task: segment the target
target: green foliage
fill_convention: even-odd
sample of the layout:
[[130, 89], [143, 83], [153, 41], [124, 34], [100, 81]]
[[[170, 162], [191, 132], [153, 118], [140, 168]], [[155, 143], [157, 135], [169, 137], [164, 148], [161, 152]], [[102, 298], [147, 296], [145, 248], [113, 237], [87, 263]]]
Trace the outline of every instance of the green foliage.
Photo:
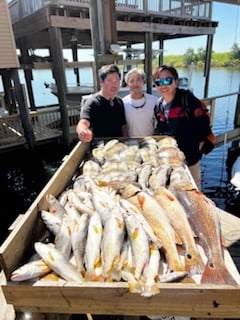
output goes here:
[[[164, 56], [164, 64], [171, 65], [177, 68], [189, 67], [193, 62], [196, 68], [203, 68], [204, 66], [206, 51], [204, 48], [198, 48], [196, 54], [192, 48], [187, 48], [185, 55], [168, 55]], [[240, 48], [237, 43], [234, 43], [231, 52], [218, 53], [212, 52], [211, 67], [235, 67], [240, 68]], [[153, 58], [153, 67], [157, 67], [158, 63], [158, 58]]]
[[234, 60], [240, 60], [240, 48], [237, 43], [234, 43], [232, 47], [231, 55], [231, 59]]

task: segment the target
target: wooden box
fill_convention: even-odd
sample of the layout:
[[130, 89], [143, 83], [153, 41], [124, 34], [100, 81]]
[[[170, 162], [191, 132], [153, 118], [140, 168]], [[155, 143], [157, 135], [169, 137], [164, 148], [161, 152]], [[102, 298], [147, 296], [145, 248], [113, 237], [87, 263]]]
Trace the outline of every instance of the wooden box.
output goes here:
[[[160, 284], [160, 293], [150, 298], [145, 298], [139, 295], [129, 292], [127, 283], [121, 282], [112, 283], [86, 282], [79, 284], [68, 282], [62, 286], [58, 286], [53, 283], [37, 286], [24, 283], [15, 283], [10, 280], [2, 287], [7, 303], [11, 304], [19, 311], [24, 311], [48, 313], [82, 314], [84, 313], [122, 315], [144, 315], [181, 316], [211, 318], [240, 318], [240, 286], [220, 285], [210, 284], [206, 285], [181, 282]], [[89, 144], [84, 144], [79, 142], [69, 155], [65, 158], [62, 164], [52, 178], [26, 212], [20, 221], [0, 248], [0, 263], [8, 280], [13, 270], [20, 266], [33, 250], [34, 241], [39, 241], [43, 235], [45, 228], [39, 216], [39, 210], [47, 209], [46, 194], [50, 193], [56, 196], [65, 189], [89, 148]], [[226, 257], [228, 268], [240, 284], [239, 274], [227, 250]], [[232, 215], [226, 214], [226, 224], [229, 217], [235, 219]]]

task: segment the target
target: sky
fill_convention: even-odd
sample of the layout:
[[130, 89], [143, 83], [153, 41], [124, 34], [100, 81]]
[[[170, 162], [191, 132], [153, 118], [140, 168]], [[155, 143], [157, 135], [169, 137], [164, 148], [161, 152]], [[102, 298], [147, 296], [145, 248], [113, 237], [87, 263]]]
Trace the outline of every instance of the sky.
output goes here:
[[[218, 3], [214, 2], [212, 12], [212, 20], [219, 22], [218, 26], [214, 35], [213, 42], [213, 52], [229, 52], [235, 42], [240, 46], [240, 5], [235, 5]], [[196, 37], [191, 37], [183, 39], [165, 41], [164, 43], [165, 55], [180, 54], [184, 54], [188, 48], [192, 48], [196, 52], [198, 48], [205, 48], [207, 43], [207, 36], [198, 36]]]

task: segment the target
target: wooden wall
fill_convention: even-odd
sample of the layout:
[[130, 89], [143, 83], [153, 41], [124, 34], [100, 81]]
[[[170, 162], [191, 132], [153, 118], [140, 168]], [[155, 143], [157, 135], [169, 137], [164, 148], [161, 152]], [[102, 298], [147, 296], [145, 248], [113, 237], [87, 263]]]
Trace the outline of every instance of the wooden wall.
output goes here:
[[7, 4], [5, 0], [0, 0], [0, 69], [13, 68], [17, 68], [19, 67], [19, 63], [16, 51], [16, 48], [14, 36], [10, 17]]

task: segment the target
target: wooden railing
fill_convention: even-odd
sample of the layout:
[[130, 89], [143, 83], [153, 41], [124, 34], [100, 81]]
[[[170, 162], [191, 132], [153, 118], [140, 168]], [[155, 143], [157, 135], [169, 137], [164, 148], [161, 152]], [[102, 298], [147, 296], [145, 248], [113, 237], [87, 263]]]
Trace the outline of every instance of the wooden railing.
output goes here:
[[[36, 112], [30, 112], [29, 114], [36, 142], [52, 139], [58, 139], [62, 136], [60, 107], [58, 107], [50, 107], [39, 110]], [[20, 115], [18, 113], [13, 115], [0, 117], [0, 150], [8, 148], [17, 145], [26, 144], [26, 141]], [[240, 92], [233, 92], [233, 93], [210, 97], [203, 99], [206, 103], [209, 109], [213, 128], [214, 126], [214, 116], [218, 106], [217, 102], [219, 99], [235, 95], [240, 95]], [[240, 134], [240, 127], [234, 129], [234, 125], [232, 124], [233, 129], [226, 132], [222, 132], [217, 135], [216, 147], [222, 145], [226, 140], [227, 135], [227, 142], [239, 140]], [[70, 106], [67, 108], [69, 117], [70, 135], [76, 138], [76, 134], [75, 129], [78, 122], [80, 114], [79, 105], [77, 106]], [[219, 109], [218, 112], [222, 112]]]
[[[135, 13], [153, 14], [157, 16], [167, 16], [183, 18], [193, 18], [198, 19], [211, 20], [211, 15], [212, 1], [204, 0], [192, 1], [168, 0], [170, 1], [162, 0], [115, 0], [116, 8], [116, 12]], [[34, 0], [36, 1], [28, 0], [12, 0], [9, 4], [9, 9], [12, 21], [14, 23], [44, 7], [50, 5], [55, 5], [59, 7], [68, 7], [70, 6], [80, 8], [89, 8], [89, 0]]]
[[[61, 123], [61, 119], [59, 107], [51, 107], [35, 112], [30, 112], [29, 114], [36, 142], [39, 142], [45, 140], [61, 138], [62, 134]], [[12, 147], [18, 145], [22, 145], [26, 144], [26, 140], [24, 134], [24, 130], [22, 124], [21, 118], [19, 114], [12, 115], [0, 117], [0, 149], [4, 149]], [[68, 107], [69, 122], [70, 130], [70, 134], [73, 136], [75, 133], [75, 129], [77, 124], [79, 120], [79, 106], [74, 106], [72, 107]]]

